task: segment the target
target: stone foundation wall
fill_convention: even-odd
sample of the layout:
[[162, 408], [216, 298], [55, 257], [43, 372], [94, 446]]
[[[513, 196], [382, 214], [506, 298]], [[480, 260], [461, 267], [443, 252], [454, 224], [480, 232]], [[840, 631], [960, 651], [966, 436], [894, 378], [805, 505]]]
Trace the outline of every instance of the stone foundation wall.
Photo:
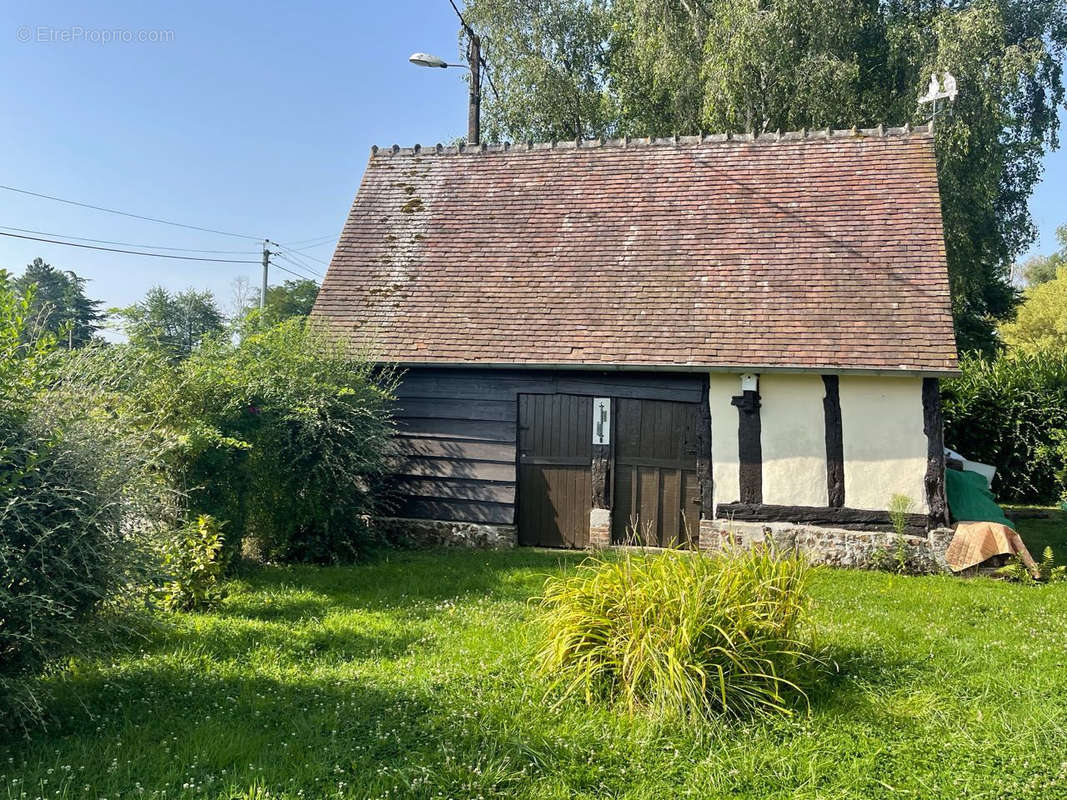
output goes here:
[[376, 519], [374, 525], [383, 535], [399, 546], [417, 548], [452, 547], [478, 549], [505, 549], [517, 547], [517, 526], [390, 517]]
[[923, 536], [907, 535], [899, 536], [895, 533], [858, 531], [781, 523], [742, 522], [719, 519], [700, 521], [699, 541], [701, 550], [715, 551], [729, 546], [750, 547], [771, 543], [780, 550], [798, 550], [813, 563], [833, 566], [870, 569], [895, 567], [899, 557], [903, 557], [906, 572], [917, 574], [948, 572], [945, 553], [954, 533], [948, 529], [936, 529]]

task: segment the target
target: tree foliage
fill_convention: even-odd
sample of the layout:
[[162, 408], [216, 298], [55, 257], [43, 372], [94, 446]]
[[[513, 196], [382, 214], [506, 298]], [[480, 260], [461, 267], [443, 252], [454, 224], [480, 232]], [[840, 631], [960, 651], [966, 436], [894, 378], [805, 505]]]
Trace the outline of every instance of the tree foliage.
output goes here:
[[46, 335], [58, 338], [70, 347], [79, 347], [88, 344], [100, 328], [103, 315], [100, 310], [101, 302], [87, 298], [84, 288], [87, 281], [71, 271], [58, 270], [38, 257], [27, 266], [23, 274], [13, 281], [13, 288], [25, 297], [30, 297], [29, 316], [30, 323], [26, 326], [24, 335], [30, 337]]
[[112, 309], [129, 341], [140, 347], [157, 348], [176, 359], [186, 358], [208, 338], [223, 332], [226, 320], [211, 292], [189, 289], [173, 293], [162, 287], [153, 287], [146, 295], [144, 300], [124, 308]]
[[254, 327], [269, 327], [285, 320], [295, 317], [305, 317], [310, 314], [318, 294], [319, 286], [317, 282], [311, 279], [287, 279], [280, 285], [268, 286], [264, 308], [260, 310], [258, 302], [258, 292], [239, 310], [239, 317], [245, 322], [252, 323]]
[[948, 260], [958, 340], [962, 349], [995, 350], [995, 322], [1010, 316], [1016, 298], [1009, 279], [1009, 265], [1033, 238], [1034, 229], [1026, 204], [1039, 175], [1043, 151], [1057, 145], [1058, 111], [1064, 100], [1061, 62], [1067, 42], [1067, 9], [1060, 0], [934, 0], [920, 4], [903, 0], [559, 0], [468, 0], [467, 17], [489, 42], [489, 59], [501, 97], [486, 96], [487, 135], [512, 139], [589, 137], [615, 135], [660, 136], [704, 130], [742, 132], [920, 123], [928, 113], [915, 102], [933, 72], [952, 71], [961, 91], [955, 103], [939, 115], [936, 136]]
[[1004, 342], [1012, 348], [1017, 348], [1028, 353], [1049, 352], [1067, 352], [1067, 266], [1060, 266], [1055, 279], [1035, 286], [1026, 292], [1024, 301], [1019, 307], [1014, 321], [1003, 324], [1000, 329]]
[[990, 359], [974, 354], [961, 358], [962, 377], [944, 381], [943, 390], [946, 445], [973, 460], [996, 465], [997, 473], [993, 488], [1001, 499], [1011, 502], [1053, 502], [1067, 490], [1067, 349], [1030, 354], [1019, 352]]
[[1056, 279], [1059, 267], [1067, 266], [1067, 224], [1057, 227], [1056, 235], [1060, 245], [1060, 249], [1048, 255], [1035, 255], [1023, 262], [1018, 269], [1020, 276], [1030, 288]]

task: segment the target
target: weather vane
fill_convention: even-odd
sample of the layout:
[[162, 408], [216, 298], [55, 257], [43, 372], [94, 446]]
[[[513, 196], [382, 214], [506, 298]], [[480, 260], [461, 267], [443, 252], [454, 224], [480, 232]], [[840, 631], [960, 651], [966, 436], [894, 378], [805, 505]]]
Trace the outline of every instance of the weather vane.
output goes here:
[[949, 71], [942, 74], [940, 81], [936, 74], [931, 74], [930, 81], [926, 93], [918, 98], [919, 105], [932, 104], [931, 122], [935, 119], [938, 112], [938, 100], [954, 101], [957, 95], [957, 85], [955, 77]]

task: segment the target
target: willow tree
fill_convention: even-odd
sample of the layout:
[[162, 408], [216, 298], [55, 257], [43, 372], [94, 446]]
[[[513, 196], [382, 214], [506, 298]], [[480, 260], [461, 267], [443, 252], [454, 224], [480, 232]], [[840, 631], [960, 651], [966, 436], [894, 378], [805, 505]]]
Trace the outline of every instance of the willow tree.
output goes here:
[[1009, 317], [1018, 298], [1010, 283], [1010, 265], [1035, 237], [1027, 201], [1038, 178], [1043, 152], [1058, 145], [1058, 110], [1064, 100], [1061, 62], [1067, 42], [1067, 7], [1059, 0], [500, 0], [468, 0], [467, 14], [489, 43], [489, 62], [501, 96], [486, 98], [487, 133], [500, 139], [569, 138], [622, 134], [658, 136], [701, 131], [733, 132], [860, 127], [924, 122], [929, 112], [916, 103], [932, 72], [951, 71], [961, 91], [954, 104], [938, 116], [936, 138], [950, 276], [958, 338], [961, 349], [994, 349], [996, 321]]

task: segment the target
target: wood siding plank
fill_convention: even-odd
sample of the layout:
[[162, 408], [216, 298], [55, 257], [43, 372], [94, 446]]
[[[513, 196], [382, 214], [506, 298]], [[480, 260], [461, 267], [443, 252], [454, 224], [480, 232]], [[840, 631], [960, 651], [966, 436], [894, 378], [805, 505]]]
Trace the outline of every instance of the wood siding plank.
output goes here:
[[416, 437], [472, 440], [514, 443], [516, 432], [515, 422], [461, 420], [428, 418], [403, 418], [396, 421], [398, 434], [407, 437]]
[[445, 520], [479, 522], [491, 524], [512, 524], [514, 520], [514, 505], [509, 503], [489, 503], [461, 500], [441, 500], [429, 498], [403, 498], [396, 509], [397, 516], [421, 519]]
[[393, 451], [396, 456], [449, 458], [456, 460], [478, 461], [515, 462], [515, 444], [507, 442], [485, 442], [462, 440], [398, 437], [393, 439]]
[[405, 459], [392, 466], [391, 471], [393, 475], [432, 478], [457, 478], [488, 481], [498, 481], [515, 482], [515, 463], [473, 461], [416, 457]]
[[453, 499], [472, 500], [484, 502], [513, 504], [515, 497], [515, 482], [502, 483], [480, 480], [456, 479], [435, 479], [400, 477], [391, 482], [392, 489], [400, 496], [406, 497], [449, 500]]

